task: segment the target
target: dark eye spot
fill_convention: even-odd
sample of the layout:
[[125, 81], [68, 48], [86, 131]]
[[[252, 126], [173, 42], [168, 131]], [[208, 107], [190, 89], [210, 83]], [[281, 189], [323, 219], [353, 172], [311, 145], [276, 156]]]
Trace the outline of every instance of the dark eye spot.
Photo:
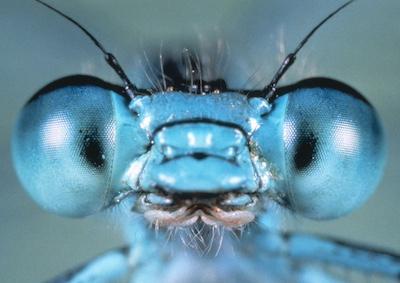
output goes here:
[[301, 131], [298, 138], [298, 142], [295, 148], [295, 154], [293, 159], [296, 171], [302, 171], [307, 169], [312, 163], [316, 159], [318, 139], [312, 131]]
[[80, 153], [86, 163], [95, 168], [98, 169], [105, 167], [105, 161], [106, 163], [104, 151], [101, 141], [101, 136], [98, 135], [97, 129], [89, 129], [91, 130], [86, 130], [82, 138], [82, 145]]

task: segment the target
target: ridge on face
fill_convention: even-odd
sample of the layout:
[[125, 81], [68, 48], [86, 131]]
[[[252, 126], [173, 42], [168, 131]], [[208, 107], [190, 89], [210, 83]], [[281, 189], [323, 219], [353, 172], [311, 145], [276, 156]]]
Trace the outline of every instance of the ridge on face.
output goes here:
[[166, 124], [178, 123], [182, 121], [203, 121], [207, 120], [218, 123], [231, 124], [240, 129], [247, 135], [251, 135], [257, 128], [261, 117], [268, 109], [268, 105], [266, 101], [260, 98], [254, 98], [248, 99], [245, 95], [235, 92], [227, 92], [215, 94], [194, 95], [190, 93], [180, 92], [161, 92], [146, 96], [136, 97], [129, 105], [130, 110], [139, 116], [140, 122], [140, 126], [147, 131], [148, 135], [152, 135], [155, 131]]
[[[248, 98], [240, 93], [232, 92], [216, 94], [195, 95], [181, 92], [165, 92], [137, 98], [132, 101], [129, 107], [137, 117], [141, 128], [146, 132], [151, 142], [150, 150], [143, 159], [138, 170], [138, 164], [132, 167], [136, 174], [129, 174], [127, 182], [137, 187], [142, 194], [134, 210], [142, 211], [148, 220], [160, 226], [186, 226], [199, 220], [210, 225], [242, 226], [254, 220], [253, 210], [258, 200], [257, 192], [264, 184], [250, 149], [250, 139], [253, 132], [257, 130], [262, 116], [269, 109], [265, 100], [258, 98]], [[247, 201], [238, 201], [246, 197]]]

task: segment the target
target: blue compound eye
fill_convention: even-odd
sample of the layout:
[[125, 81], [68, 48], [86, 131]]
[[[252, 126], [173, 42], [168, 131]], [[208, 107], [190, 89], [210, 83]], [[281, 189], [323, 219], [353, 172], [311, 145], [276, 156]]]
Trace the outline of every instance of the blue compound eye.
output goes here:
[[127, 100], [122, 96], [111, 90], [95, 85], [77, 85], [62, 87], [40, 92], [27, 103], [20, 114], [13, 137], [13, 156], [17, 173], [24, 187], [35, 201], [45, 209], [64, 216], [85, 216], [98, 211], [107, 206], [117, 191], [123, 189], [123, 184], [116, 182], [129, 163], [138, 153], [141, 149], [133, 115], [129, 111], [127, 107]]
[[288, 198], [290, 208], [307, 217], [317, 219], [324, 219], [335, 218], [347, 213], [359, 206], [373, 193], [382, 173], [385, 156], [385, 145], [382, 129], [376, 113], [370, 104], [360, 96], [353, 95], [329, 88], [307, 88], [294, 91], [275, 99], [272, 112], [267, 116], [258, 138], [262, 135], [263, 142], [259, 142], [264, 156], [278, 169], [278, 175], [281, 180], [278, 190], [283, 191]]

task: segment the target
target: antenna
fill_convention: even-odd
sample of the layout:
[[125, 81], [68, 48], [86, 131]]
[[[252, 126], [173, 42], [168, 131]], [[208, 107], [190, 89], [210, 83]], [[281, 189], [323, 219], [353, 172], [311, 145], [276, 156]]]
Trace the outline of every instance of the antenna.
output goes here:
[[294, 62], [297, 54], [301, 49], [307, 42], [316, 31], [325, 23], [336, 14], [354, 1], [355, 0], [350, 0], [338, 8], [326, 17], [308, 33], [304, 39], [299, 43], [293, 52], [288, 54], [280, 66], [278, 70], [271, 81], [261, 92], [266, 93], [265, 99], [268, 100], [273, 96], [276, 90], [276, 86], [278, 82], [284, 74]]
[[64, 18], [71, 22], [87, 35], [90, 39], [101, 51], [104, 55], [106, 61], [122, 80], [124, 84], [124, 89], [127, 95], [132, 99], [135, 97], [135, 92], [139, 92], [137, 88], [129, 79], [116, 58], [113, 54], [107, 51], [103, 46], [90, 32], [74, 19], [65, 14], [59, 10], [44, 2], [40, 0], [33, 0], [39, 3], [60, 15]]

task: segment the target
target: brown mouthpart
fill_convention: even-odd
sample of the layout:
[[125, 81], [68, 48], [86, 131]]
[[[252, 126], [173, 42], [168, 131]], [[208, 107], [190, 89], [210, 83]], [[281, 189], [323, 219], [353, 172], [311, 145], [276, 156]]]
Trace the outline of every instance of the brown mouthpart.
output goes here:
[[199, 221], [211, 226], [222, 226], [232, 228], [239, 228], [251, 222], [255, 219], [255, 212], [258, 206], [259, 198], [257, 194], [247, 194], [230, 192], [221, 194], [190, 193], [180, 194], [168, 194], [142, 193], [132, 210], [142, 212], [146, 220], [158, 228], [163, 227], [183, 227], [192, 225]]

